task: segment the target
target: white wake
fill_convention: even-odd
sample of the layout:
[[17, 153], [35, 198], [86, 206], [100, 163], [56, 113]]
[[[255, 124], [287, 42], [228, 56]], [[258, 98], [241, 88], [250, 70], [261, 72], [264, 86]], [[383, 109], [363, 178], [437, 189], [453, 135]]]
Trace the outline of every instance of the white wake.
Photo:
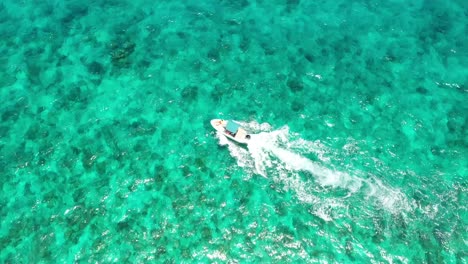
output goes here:
[[[251, 142], [245, 148], [229, 140], [219, 133], [220, 144], [227, 146], [231, 156], [235, 158], [238, 165], [246, 169], [252, 176], [256, 174], [272, 180], [286, 191], [290, 190], [294, 191], [301, 202], [312, 205], [311, 213], [316, 215], [327, 221], [347, 213], [349, 205], [347, 198], [354, 195], [358, 195], [372, 204], [383, 208], [391, 212], [400, 212], [408, 210], [410, 207], [406, 198], [399, 190], [387, 186], [375, 176], [365, 178], [331, 168], [330, 157], [327, 157], [328, 150], [320, 141], [314, 142], [305, 140], [296, 135], [290, 133], [287, 125], [278, 130], [271, 131], [271, 127], [267, 123], [259, 124], [255, 122], [247, 123], [240, 122], [248, 131], [252, 131]], [[345, 194], [338, 196], [329, 195], [328, 192], [336, 192]], [[312, 160], [306, 157], [312, 155], [318, 160]]]

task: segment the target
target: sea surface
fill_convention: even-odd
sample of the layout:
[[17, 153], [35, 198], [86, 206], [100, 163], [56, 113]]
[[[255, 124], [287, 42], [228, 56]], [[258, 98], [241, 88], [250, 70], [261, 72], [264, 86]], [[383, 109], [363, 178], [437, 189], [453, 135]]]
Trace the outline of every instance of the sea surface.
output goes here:
[[[464, 0], [335, 0], [206, 0], [202, 1], [96, 0], [4, 0], [0, 4], [0, 263], [468, 263], [468, 2]], [[244, 147], [214, 132], [209, 122], [213, 118], [236, 120], [252, 133], [251, 143]]]

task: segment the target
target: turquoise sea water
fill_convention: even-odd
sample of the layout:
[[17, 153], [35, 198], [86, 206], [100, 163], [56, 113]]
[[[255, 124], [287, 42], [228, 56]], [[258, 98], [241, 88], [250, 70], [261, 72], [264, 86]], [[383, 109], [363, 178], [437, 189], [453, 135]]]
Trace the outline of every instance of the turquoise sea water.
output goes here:
[[[173, 263], [206, 262], [229, 263], [468, 263], [468, 122], [468, 3], [462, 0], [366, 1], [263, 0], [155, 1], [135, 0], [59, 1], [3, 1], [0, 5], [0, 217], [0, 263], [143, 263], [150, 262]], [[254, 134], [248, 147], [239, 146], [216, 134], [208, 122], [213, 118], [236, 119]]]

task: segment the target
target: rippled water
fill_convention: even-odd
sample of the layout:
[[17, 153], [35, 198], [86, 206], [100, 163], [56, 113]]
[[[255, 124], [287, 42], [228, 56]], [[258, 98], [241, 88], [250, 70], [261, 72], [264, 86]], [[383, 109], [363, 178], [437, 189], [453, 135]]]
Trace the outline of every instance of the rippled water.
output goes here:
[[[467, 5], [462, 1], [392, 1], [383, 3], [364, 1], [205, 1], [190, 3], [182, 1], [7, 1], [0, 4], [0, 95], [3, 100], [0, 109], [0, 263], [97, 262], [139, 263], [154, 262], [203, 262], [446, 263], [467, 263], [467, 170], [468, 164], [467, 103]], [[240, 146], [213, 131], [209, 122], [212, 118], [236, 119], [253, 134], [250, 145]]]

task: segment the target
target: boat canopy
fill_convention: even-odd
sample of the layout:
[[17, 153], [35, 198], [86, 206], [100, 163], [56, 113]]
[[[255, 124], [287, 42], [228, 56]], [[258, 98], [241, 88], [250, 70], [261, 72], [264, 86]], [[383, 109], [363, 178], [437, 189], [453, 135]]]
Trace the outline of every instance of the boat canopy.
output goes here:
[[239, 124], [231, 120], [229, 120], [226, 127], [227, 130], [232, 133], [236, 133], [240, 126]]

